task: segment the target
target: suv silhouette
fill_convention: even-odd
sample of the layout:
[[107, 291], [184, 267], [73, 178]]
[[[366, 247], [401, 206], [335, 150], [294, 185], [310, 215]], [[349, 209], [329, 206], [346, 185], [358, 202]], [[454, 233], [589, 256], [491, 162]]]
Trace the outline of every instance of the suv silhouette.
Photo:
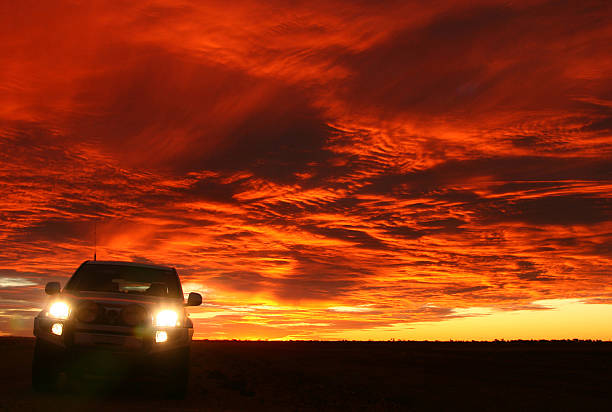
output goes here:
[[127, 262], [97, 261], [84, 261], [61, 291], [59, 282], [49, 282], [44, 290], [50, 297], [50, 301], [34, 320], [34, 332], [36, 342], [32, 366], [32, 385], [36, 391], [54, 389], [62, 378], [75, 382], [85, 379], [113, 378], [120, 376], [152, 377], [163, 381], [168, 394], [172, 396], [181, 397], [185, 395], [188, 379], [190, 344], [193, 333], [193, 323], [186, 315], [184, 306], [199, 306], [202, 301], [201, 295], [190, 292], [186, 305], [178, 274], [174, 268], [162, 266]]

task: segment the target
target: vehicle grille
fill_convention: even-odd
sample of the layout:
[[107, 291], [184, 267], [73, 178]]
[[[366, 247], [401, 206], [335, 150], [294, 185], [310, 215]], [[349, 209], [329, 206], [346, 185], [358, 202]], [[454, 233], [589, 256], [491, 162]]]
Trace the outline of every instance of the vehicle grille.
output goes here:
[[148, 319], [146, 310], [142, 306], [134, 304], [130, 305], [103, 305], [88, 301], [80, 305], [76, 312], [76, 316], [79, 321], [84, 323], [101, 325], [122, 326], [141, 326], [146, 324]]

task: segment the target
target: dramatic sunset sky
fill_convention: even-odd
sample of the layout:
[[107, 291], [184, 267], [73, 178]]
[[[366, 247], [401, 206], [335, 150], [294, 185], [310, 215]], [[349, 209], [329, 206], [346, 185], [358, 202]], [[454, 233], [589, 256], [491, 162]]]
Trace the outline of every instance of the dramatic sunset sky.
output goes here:
[[44, 283], [58, 279], [63, 285], [82, 261], [93, 257], [94, 225], [97, 221], [98, 260], [150, 261], [177, 267], [186, 291], [200, 291], [205, 304], [191, 311], [198, 338], [281, 339], [379, 339], [612, 338], [612, 2], [608, 1], [250, 1], [4, 1], [0, 4], [0, 334], [31, 335], [32, 319], [45, 302]]

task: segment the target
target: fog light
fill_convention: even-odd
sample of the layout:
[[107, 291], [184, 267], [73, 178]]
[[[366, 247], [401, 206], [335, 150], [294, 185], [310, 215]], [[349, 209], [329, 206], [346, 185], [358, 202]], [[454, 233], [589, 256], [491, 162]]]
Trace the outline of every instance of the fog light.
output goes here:
[[159, 343], [166, 342], [168, 338], [167, 332], [165, 331], [157, 331], [156, 334], [156, 342]]
[[60, 323], [54, 323], [51, 328], [51, 332], [56, 335], [61, 336], [63, 332], [63, 325]]

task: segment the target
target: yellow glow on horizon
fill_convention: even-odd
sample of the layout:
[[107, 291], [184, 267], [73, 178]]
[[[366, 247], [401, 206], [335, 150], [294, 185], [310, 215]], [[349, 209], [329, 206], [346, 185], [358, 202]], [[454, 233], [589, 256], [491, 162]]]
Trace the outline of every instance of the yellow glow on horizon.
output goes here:
[[[460, 308], [453, 311], [457, 317], [439, 321], [417, 322], [403, 322], [390, 325], [365, 329], [352, 329], [334, 330], [334, 321], [323, 317], [311, 318], [306, 322], [297, 316], [287, 323], [269, 323], [242, 318], [233, 325], [240, 324], [240, 329], [224, 328], [215, 332], [215, 336], [198, 333], [197, 325], [195, 339], [286, 340], [366, 340], [384, 341], [393, 339], [400, 340], [492, 340], [499, 339], [512, 340], [516, 339], [535, 340], [575, 339], [612, 340], [612, 328], [609, 321], [612, 317], [612, 304], [595, 304], [585, 303], [579, 299], [552, 299], [532, 302], [534, 309], [507, 311], [486, 307]], [[308, 336], [295, 334], [289, 331], [282, 335], [282, 328], [298, 326], [315, 327]], [[258, 327], [266, 327], [266, 333], [272, 328], [278, 330], [280, 336], [257, 336], [253, 331]], [[214, 312], [195, 318], [207, 318], [230, 313], [224, 312]], [[354, 318], [357, 319], [366, 313], [353, 312]], [[258, 315], [251, 311], [249, 315]]]
[[365, 330], [346, 331], [328, 337], [332, 339], [379, 340], [397, 339], [408, 340], [455, 340], [536, 339], [591, 339], [612, 340], [612, 327], [610, 323], [612, 316], [612, 304], [588, 304], [576, 299], [537, 300], [534, 304], [553, 309], [505, 311], [492, 311], [487, 314], [486, 308], [478, 308], [483, 315], [463, 317], [434, 322], [397, 323], [390, 327], [382, 327]]

